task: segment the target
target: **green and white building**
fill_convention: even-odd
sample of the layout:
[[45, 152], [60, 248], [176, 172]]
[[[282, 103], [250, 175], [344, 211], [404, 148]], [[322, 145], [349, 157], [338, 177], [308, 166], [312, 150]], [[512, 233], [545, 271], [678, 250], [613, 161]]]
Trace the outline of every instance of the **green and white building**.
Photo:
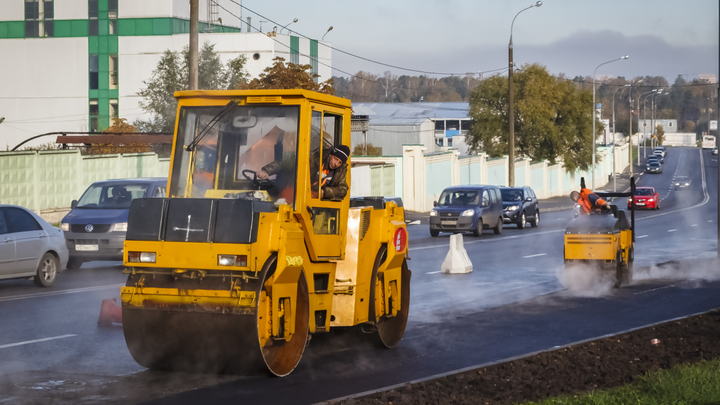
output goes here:
[[[189, 0], [0, 0], [0, 117], [6, 118], [0, 125], [0, 148], [12, 147], [32, 136], [47, 132], [104, 130], [114, 118], [125, 118], [129, 121], [148, 118], [139, 106], [138, 92], [149, 78], [165, 50], [180, 51], [189, 43]], [[331, 78], [331, 49], [326, 43], [290, 35], [257, 32], [256, 25], [242, 20], [240, 7], [232, 2], [219, 0], [225, 10], [210, 0], [200, 0], [199, 44], [211, 42], [225, 63], [243, 53], [247, 59], [246, 70], [255, 78], [279, 56], [290, 62], [311, 65], [322, 81]], [[53, 141], [52, 137], [35, 140], [30, 145]]]

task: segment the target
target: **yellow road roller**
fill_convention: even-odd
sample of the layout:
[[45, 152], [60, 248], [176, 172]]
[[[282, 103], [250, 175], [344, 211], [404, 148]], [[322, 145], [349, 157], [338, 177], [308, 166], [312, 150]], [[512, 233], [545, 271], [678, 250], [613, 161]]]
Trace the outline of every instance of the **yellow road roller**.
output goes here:
[[[342, 98], [304, 90], [176, 91], [179, 100], [166, 198], [135, 199], [131, 204], [123, 260], [128, 279], [121, 291], [123, 329], [129, 352], [140, 365], [152, 369], [248, 374], [266, 371], [283, 377], [295, 369], [312, 334], [329, 332], [331, 328], [361, 325], [387, 347], [396, 347], [404, 334], [409, 308], [411, 273], [407, 265], [408, 239], [401, 199], [377, 197], [325, 199], [320, 191], [328, 174], [327, 159], [339, 145], [350, 145], [351, 101]], [[351, 181], [348, 159], [346, 181]]]
[[[588, 271], [597, 271], [612, 272], [615, 288], [632, 283], [635, 231], [635, 220], [634, 203], [632, 206], [629, 221], [625, 211], [620, 209], [615, 205], [610, 204], [607, 212], [594, 212], [584, 215], [579, 215], [570, 222], [566, 228], [564, 238], [564, 261], [566, 269], [570, 266], [583, 265], [588, 267]], [[630, 197], [635, 195], [635, 181], [633, 176], [630, 180], [630, 193], [612, 192], [595, 192], [600, 197], [606, 199], [613, 197]], [[584, 178], [581, 178], [581, 188], [585, 188]]]

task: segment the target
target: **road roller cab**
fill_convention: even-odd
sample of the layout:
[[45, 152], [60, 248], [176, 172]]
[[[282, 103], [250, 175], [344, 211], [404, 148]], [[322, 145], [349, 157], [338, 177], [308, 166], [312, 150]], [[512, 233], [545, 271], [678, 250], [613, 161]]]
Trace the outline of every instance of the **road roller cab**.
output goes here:
[[[576, 216], [566, 227], [564, 241], [564, 262], [566, 267], [579, 265], [587, 267], [589, 271], [607, 271], [613, 274], [616, 287], [632, 283], [632, 276], [634, 256], [634, 207], [629, 218], [624, 210], [619, 210], [616, 205], [610, 205], [610, 212], [594, 211], [589, 214]], [[616, 197], [628, 197], [635, 194], [635, 178], [631, 178], [631, 191], [627, 193], [607, 192], [595, 192], [598, 196], [604, 199]], [[583, 178], [580, 187], [585, 188]]]
[[128, 280], [121, 292], [124, 331], [129, 350], [138, 363], [149, 368], [245, 373], [266, 369], [278, 376], [288, 375], [298, 363], [310, 334], [328, 332], [331, 327], [365, 324], [365, 329], [376, 329], [382, 343], [391, 348], [401, 340], [408, 316], [410, 272], [406, 265], [407, 240], [402, 203], [399, 199], [322, 199], [317, 192], [327, 172], [327, 157], [340, 145], [350, 145], [351, 103], [345, 99], [303, 90], [185, 91], [176, 93], [179, 103], [168, 185], [168, 198], [134, 200], [131, 207], [123, 258]]

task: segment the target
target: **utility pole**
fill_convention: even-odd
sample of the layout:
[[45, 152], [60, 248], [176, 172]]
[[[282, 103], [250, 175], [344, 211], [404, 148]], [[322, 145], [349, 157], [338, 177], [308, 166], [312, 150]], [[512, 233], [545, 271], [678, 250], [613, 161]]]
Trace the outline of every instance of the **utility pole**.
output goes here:
[[[629, 107], [629, 151], [628, 149], [629, 157], [629, 175], [631, 179], [633, 176], [633, 167], [632, 163], [633, 159], [632, 149], [633, 145], [632, 140], [632, 125], [633, 121], [632, 114], [632, 100], [631, 96], [632, 92], [632, 86], [630, 86], [628, 97]], [[638, 146], [639, 148], [639, 141]]]
[[198, 29], [199, 7], [199, 0], [190, 0], [190, 27], [189, 50], [189, 81], [188, 86], [189, 90], [198, 90], [198, 66], [199, 62], [198, 55]]
[[508, 152], [509, 156], [508, 171], [508, 187], [514, 187], [515, 173], [514, 133], [514, 115], [513, 92], [513, 56], [512, 33], [511, 35], [508, 50], [508, 61], [509, 65], [508, 78], [508, 119], [509, 129]]

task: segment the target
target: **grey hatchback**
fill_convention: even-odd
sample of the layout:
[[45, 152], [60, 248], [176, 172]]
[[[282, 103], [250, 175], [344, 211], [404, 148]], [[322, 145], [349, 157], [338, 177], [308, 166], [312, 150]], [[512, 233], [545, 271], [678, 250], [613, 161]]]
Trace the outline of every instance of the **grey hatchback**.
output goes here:
[[433, 237], [438, 236], [440, 232], [458, 233], [463, 232], [472, 232], [476, 236], [480, 236], [485, 228], [492, 228], [496, 234], [501, 234], [503, 225], [503, 205], [500, 190], [497, 186], [489, 185], [466, 185], [446, 188], [440, 196], [439, 200], [434, 203], [435, 207], [430, 213], [430, 233]]
[[63, 219], [61, 223], [70, 257], [67, 266], [70, 269], [78, 268], [85, 262], [96, 260], [123, 260], [123, 246], [126, 234], [129, 209], [133, 198], [165, 197], [165, 190], [167, 183], [167, 178], [137, 178], [133, 179], [119, 179], [95, 182], [84, 192], [79, 201], [72, 201], [71, 210]]

